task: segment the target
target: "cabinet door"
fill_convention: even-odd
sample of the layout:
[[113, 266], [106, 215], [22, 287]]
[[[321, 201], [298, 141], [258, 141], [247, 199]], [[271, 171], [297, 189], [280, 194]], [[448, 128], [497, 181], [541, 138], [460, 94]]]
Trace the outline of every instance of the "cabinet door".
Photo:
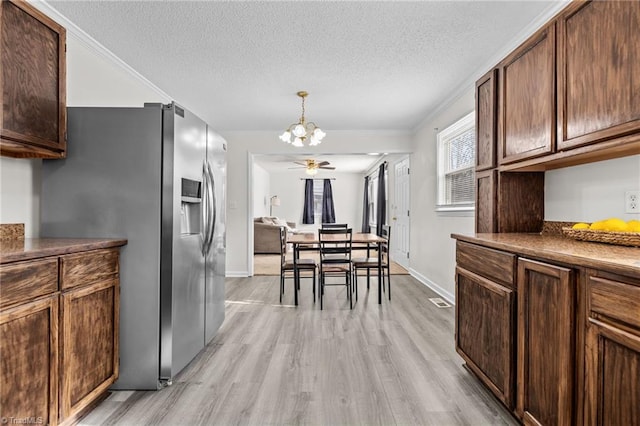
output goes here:
[[77, 414], [108, 388], [117, 379], [119, 366], [118, 349], [119, 287], [117, 277], [105, 281], [71, 290], [62, 294], [61, 313], [61, 353], [63, 354], [61, 362], [61, 418], [66, 420]]
[[552, 152], [555, 148], [556, 123], [555, 118], [555, 25], [552, 23], [541, 30], [507, 57], [500, 65], [500, 103], [499, 108], [501, 116], [500, 128], [501, 164], [539, 156]]
[[640, 336], [594, 319], [589, 319], [586, 340], [585, 404], [584, 425], [640, 425]]
[[484, 170], [496, 167], [496, 144], [497, 122], [497, 85], [498, 73], [496, 68], [488, 73], [476, 82], [476, 157], [476, 170]]
[[0, 61], [1, 65], [0, 88], [0, 154], [15, 157], [61, 158], [65, 156], [66, 144], [66, 102], [65, 29], [26, 2], [10, 0], [1, 2], [0, 21]]
[[511, 290], [464, 269], [457, 267], [456, 272], [456, 348], [469, 367], [508, 408], [513, 409], [515, 324], [514, 292]]
[[492, 233], [497, 232], [497, 170], [487, 170], [486, 171], [476, 172], [475, 178], [476, 180], [476, 200], [475, 217], [476, 233]]
[[635, 140], [640, 139], [640, 56], [640, 3], [633, 1], [596, 1], [576, 3], [567, 8], [558, 19], [558, 151], [603, 140], [634, 134]]
[[56, 294], [3, 311], [0, 315], [0, 375], [0, 418], [15, 420], [10, 422], [42, 424], [57, 424], [58, 410], [58, 292]]
[[518, 345], [517, 354], [518, 376], [518, 390], [517, 413], [525, 424], [546, 425], [568, 425], [572, 424], [573, 379], [573, 362], [575, 346], [573, 337], [575, 281], [571, 270], [531, 260], [518, 259]]

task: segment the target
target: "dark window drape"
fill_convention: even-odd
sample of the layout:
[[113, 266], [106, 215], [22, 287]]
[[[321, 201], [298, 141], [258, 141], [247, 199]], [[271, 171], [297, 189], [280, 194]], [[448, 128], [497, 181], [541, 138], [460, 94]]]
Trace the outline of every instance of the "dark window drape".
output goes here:
[[361, 232], [366, 233], [370, 233], [369, 216], [369, 176], [365, 177], [364, 187], [363, 210], [362, 221], [362, 225]]
[[377, 235], [381, 236], [383, 227], [386, 222], [386, 202], [385, 179], [385, 163], [380, 165], [378, 173], [377, 210], [376, 231]]
[[335, 215], [331, 184], [329, 179], [324, 179], [323, 195], [322, 206], [322, 223], [335, 223]]
[[304, 202], [302, 224], [314, 224], [314, 204], [313, 183], [313, 179], [305, 179], [305, 187]]

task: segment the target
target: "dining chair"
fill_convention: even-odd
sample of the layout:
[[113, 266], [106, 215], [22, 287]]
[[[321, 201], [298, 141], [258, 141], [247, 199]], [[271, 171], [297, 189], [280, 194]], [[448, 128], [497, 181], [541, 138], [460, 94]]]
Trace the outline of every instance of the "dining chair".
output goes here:
[[[321, 309], [323, 309], [324, 286], [341, 285], [347, 286], [347, 295], [351, 309], [353, 308], [352, 293], [352, 264], [351, 260], [352, 240], [352, 228], [322, 228], [318, 230], [318, 236], [320, 251], [318, 295]], [[327, 277], [341, 277], [344, 276], [345, 283], [327, 283]]]
[[[385, 270], [388, 286], [388, 298], [391, 299], [390, 262], [389, 253], [390, 255], [390, 227], [385, 225], [382, 229], [381, 237], [386, 240], [379, 246], [381, 251], [381, 262], [382, 276], [377, 278], [382, 280], [381, 285], [384, 292], [385, 288]], [[377, 270], [378, 266], [378, 256], [370, 256], [368, 251], [367, 257], [359, 258], [353, 258], [354, 289], [357, 301], [357, 291], [358, 293], [357, 282], [357, 278], [358, 270], [367, 270], [367, 288], [369, 288], [370, 272], [372, 270]]]
[[[302, 272], [312, 272], [311, 278], [313, 279], [312, 287], [313, 289], [314, 304], [316, 300], [316, 270], [318, 266], [315, 260], [311, 259], [295, 259], [295, 252], [294, 255], [294, 259], [286, 259], [287, 247], [286, 237], [287, 235], [285, 228], [283, 226], [280, 230], [280, 242], [281, 248], [280, 253], [281, 257], [280, 280], [280, 303], [282, 303], [282, 299], [285, 289], [284, 285], [286, 278], [294, 278], [294, 291], [298, 291], [300, 288], [300, 284], [299, 280], [302, 278], [309, 278], [301, 276]], [[298, 279], [296, 282], [296, 272], [298, 272]]]

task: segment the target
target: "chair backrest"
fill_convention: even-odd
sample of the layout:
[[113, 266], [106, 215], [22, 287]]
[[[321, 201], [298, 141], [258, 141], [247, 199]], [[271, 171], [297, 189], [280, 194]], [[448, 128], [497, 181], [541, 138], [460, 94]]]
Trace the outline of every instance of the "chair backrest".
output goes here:
[[320, 253], [320, 259], [321, 263], [345, 263], [351, 261], [352, 241], [352, 235], [353, 233], [351, 228], [334, 228], [322, 229], [322, 228], [318, 230]]
[[284, 227], [280, 227], [280, 245], [281, 265], [281, 269], [284, 265], [285, 263], [286, 251], [287, 253], [286, 242], [287, 232], [285, 228]]
[[385, 224], [382, 228], [381, 237], [385, 239], [387, 241], [382, 244], [382, 245], [381, 249], [383, 257], [383, 261], [389, 262], [390, 238], [391, 230], [390, 226], [386, 225]]
[[348, 224], [344, 223], [322, 223], [321, 229], [346, 229], [348, 228]]

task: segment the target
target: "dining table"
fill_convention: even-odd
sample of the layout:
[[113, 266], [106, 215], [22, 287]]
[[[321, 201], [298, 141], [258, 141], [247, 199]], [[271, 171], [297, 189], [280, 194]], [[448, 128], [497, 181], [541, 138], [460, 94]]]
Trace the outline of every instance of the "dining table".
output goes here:
[[[352, 244], [359, 244], [365, 249], [372, 248], [376, 248], [378, 265], [377, 271], [378, 275], [378, 303], [382, 304], [382, 244], [388, 241], [382, 237], [372, 233], [352, 233]], [[294, 265], [299, 261], [301, 251], [315, 251], [319, 252], [319, 238], [318, 233], [307, 232], [309, 233], [295, 233], [287, 237], [287, 243], [292, 244]], [[297, 306], [298, 304], [299, 271], [294, 267], [294, 302]], [[326, 235], [322, 238], [324, 242], [330, 242], [332, 239], [341, 240], [345, 239], [343, 235]]]

